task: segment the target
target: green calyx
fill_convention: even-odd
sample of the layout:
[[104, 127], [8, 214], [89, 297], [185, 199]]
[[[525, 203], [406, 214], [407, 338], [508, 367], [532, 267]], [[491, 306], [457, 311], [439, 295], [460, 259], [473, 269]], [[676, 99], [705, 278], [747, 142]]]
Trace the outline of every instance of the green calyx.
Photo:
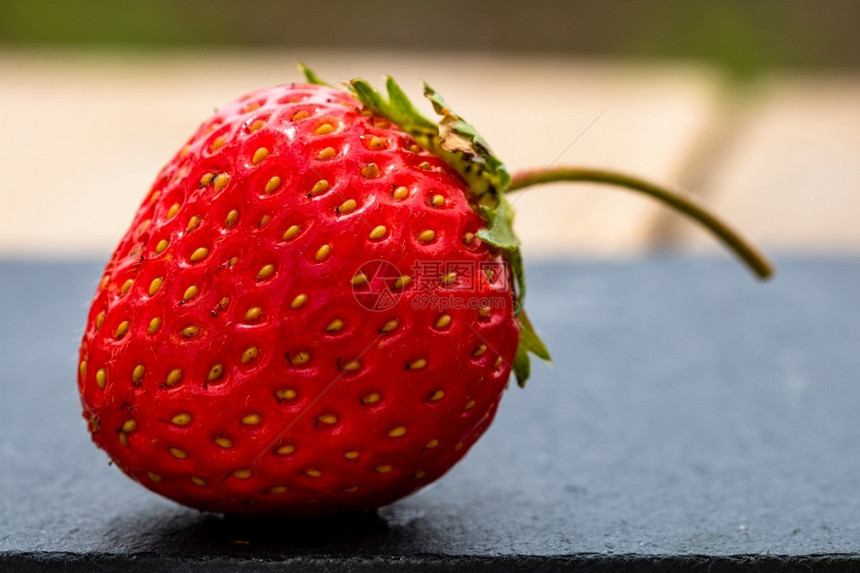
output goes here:
[[[514, 211], [504, 194], [511, 182], [510, 174], [477, 130], [451, 110], [439, 94], [424, 82], [424, 94], [441, 118], [435, 123], [423, 116], [414, 106], [392, 77], [386, 77], [387, 98], [363, 80], [355, 79], [345, 85], [361, 104], [373, 113], [388, 120], [408, 133], [425, 149], [442, 159], [458, 172], [468, 185], [473, 198], [478, 204], [486, 226], [478, 231], [477, 236], [485, 243], [498, 249], [510, 266], [515, 280], [514, 309], [520, 332], [520, 339], [513, 366], [513, 371], [519, 385], [523, 388], [530, 374], [530, 353], [546, 361], [551, 360], [548, 350], [537, 334], [523, 308], [525, 289], [525, 277], [520, 242], [513, 230]], [[328, 85], [304, 65], [298, 64], [309, 84]]]

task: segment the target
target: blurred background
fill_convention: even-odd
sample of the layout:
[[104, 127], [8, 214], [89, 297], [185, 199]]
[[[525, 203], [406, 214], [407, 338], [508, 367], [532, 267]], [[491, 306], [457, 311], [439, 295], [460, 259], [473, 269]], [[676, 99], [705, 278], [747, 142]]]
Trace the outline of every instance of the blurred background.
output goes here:
[[[568, 164], [615, 168], [690, 189], [761, 244], [779, 254], [841, 254], [860, 253], [860, 3], [850, 0], [659, 0], [436, 2], [387, 1], [157, 0], [136, 3], [107, 0], [4, 0], [0, 5], [0, 161], [4, 181], [0, 189], [0, 256], [7, 258], [105, 258], [110, 252], [159, 169], [213, 109], [252, 89], [301, 79], [294, 65], [300, 59], [332, 83], [358, 76], [375, 81], [390, 73], [419, 100], [419, 79], [424, 78], [484, 134], [512, 170]], [[516, 198], [517, 224], [527, 253], [534, 256], [629, 257], [656, 250], [717, 251], [711, 238], [648, 200], [624, 192], [585, 185], [557, 185], [535, 188]]]

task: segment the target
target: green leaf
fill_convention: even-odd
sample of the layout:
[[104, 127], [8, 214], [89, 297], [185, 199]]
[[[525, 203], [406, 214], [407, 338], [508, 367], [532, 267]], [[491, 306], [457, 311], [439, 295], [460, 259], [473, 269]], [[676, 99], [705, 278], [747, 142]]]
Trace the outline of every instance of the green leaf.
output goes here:
[[383, 117], [387, 117], [388, 106], [383, 97], [364, 80], [354, 79], [347, 84], [353, 94], [362, 104], [373, 112]]
[[423, 83], [425, 97], [430, 101], [436, 113], [440, 115], [445, 115], [450, 108], [444, 100], [441, 95], [436, 92], [425, 80]]
[[[407, 96], [392, 77], [386, 76], [386, 87], [388, 95], [390, 107], [393, 115], [402, 119], [412, 126], [424, 128], [435, 132], [437, 128], [435, 124], [423, 116], [413, 105]], [[396, 124], [401, 125], [401, 122], [392, 119]]]
[[507, 256], [508, 263], [511, 267], [515, 279], [516, 287], [516, 294], [514, 311], [516, 315], [520, 314], [524, 306], [526, 290], [526, 283], [524, 265], [521, 252], [518, 248], [509, 252]]
[[331, 85], [325, 82], [318, 77], [311, 69], [306, 66], [301, 62], [297, 62], [298, 67], [304, 76], [309, 84], [321, 85], [323, 86], [332, 87]]
[[424, 81], [424, 94], [431, 103], [436, 113], [442, 116], [439, 125], [439, 137], [441, 147], [447, 151], [461, 154], [463, 160], [467, 163], [478, 165], [477, 174], [485, 179], [494, 192], [501, 192], [509, 185], [511, 180], [510, 175], [503, 163], [493, 152], [489, 145], [476, 129], [464, 120], [461, 116], [454, 114], [441, 96]]
[[520, 332], [520, 338], [514, 361], [514, 372], [519, 386], [524, 388], [530, 374], [530, 362], [529, 353], [533, 354], [543, 360], [550, 362], [552, 359], [546, 346], [537, 334], [530, 320], [525, 312], [520, 312], [517, 318]]
[[481, 206], [481, 210], [488, 223], [488, 227], [478, 230], [478, 237], [483, 241], [495, 247], [505, 251], [515, 250], [519, 248], [520, 242], [515, 234], [512, 226], [513, 220], [513, 213], [509, 203], [503, 195], [499, 200], [498, 206], [494, 208], [484, 205]]
[[520, 343], [525, 346], [528, 351], [540, 358], [546, 361], [551, 361], [552, 359], [547, 348], [544, 343], [537, 334], [528, 316], [525, 312], [521, 312], [518, 317], [518, 321], [520, 326]]
[[348, 86], [353, 95], [368, 109], [377, 115], [387, 119], [415, 137], [418, 142], [426, 147], [430, 146], [437, 133], [436, 126], [416, 110], [406, 95], [393, 79], [389, 77], [386, 82], [388, 99], [363, 80], [357, 79], [351, 81]]
[[523, 344], [519, 344], [516, 351], [513, 367], [513, 370], [518, 386], [524, 388], [531, 372], [531, 363], [528, 351]]

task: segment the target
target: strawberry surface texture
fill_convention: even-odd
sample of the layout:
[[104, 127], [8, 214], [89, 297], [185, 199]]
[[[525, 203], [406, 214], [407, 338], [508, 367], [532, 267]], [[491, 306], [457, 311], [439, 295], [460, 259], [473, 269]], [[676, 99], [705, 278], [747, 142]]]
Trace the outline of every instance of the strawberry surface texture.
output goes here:
[[156, 493], [197, 509], [240, 514], [318, 515], [371, 509], [394, 501], [434, 481], [459, 461], [490, 425], [516, 358], [522, 322], [518, 317], [516, 278], [504, 250], [485, 238], [493, 214], [486, 206], [495, 193], [467, 182], [475, 155], [455, 148], [436, 154], [439, 137], [422, 124], [408, 131], [393, 121], [398, 116], [353, 93], [313, 83], [282, 85], [253, 92], [224, 107], [204, 123], [159, 174], [107, 264], [93, 301], [79, 353], [78, 385], [91, 437], [125, 474]]

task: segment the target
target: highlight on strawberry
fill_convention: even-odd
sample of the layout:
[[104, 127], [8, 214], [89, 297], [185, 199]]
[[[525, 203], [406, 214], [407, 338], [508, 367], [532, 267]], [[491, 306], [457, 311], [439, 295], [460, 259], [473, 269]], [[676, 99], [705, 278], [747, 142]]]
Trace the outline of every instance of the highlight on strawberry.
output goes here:
[[318, 515], [371, 509], [397, 500], [439, 478], [460, 460], [490, 425], [511, 374], [522, 387], [530, 376], [532, 356], [549, 361], [550, 354], [527, 316], [523, 262], [507, 192], [550, 181], [587, 181], [611, 184], [646, 193], [705, 226], [763, 278], [772, 272], [767, 260], [733, 230], [687, 195], [625, 174], [584, 168], [557, 168], [510, 174], [478, 132], [425, 83], [424, 92], [438, 117], [434, 122], [419, 113], [393, 79], [387, 78], [385, 96], [360, 79], [349, 82], [344, 90], [330, 87], [301, 65], [307, 82], [266, 88], [243, 96], [208, 118], [159, 173], [107, 264], [94, 297], [79, 352], [78, 386], [91, 437], [124, 473], [156, 493], [197, 509], [249, 515]]

